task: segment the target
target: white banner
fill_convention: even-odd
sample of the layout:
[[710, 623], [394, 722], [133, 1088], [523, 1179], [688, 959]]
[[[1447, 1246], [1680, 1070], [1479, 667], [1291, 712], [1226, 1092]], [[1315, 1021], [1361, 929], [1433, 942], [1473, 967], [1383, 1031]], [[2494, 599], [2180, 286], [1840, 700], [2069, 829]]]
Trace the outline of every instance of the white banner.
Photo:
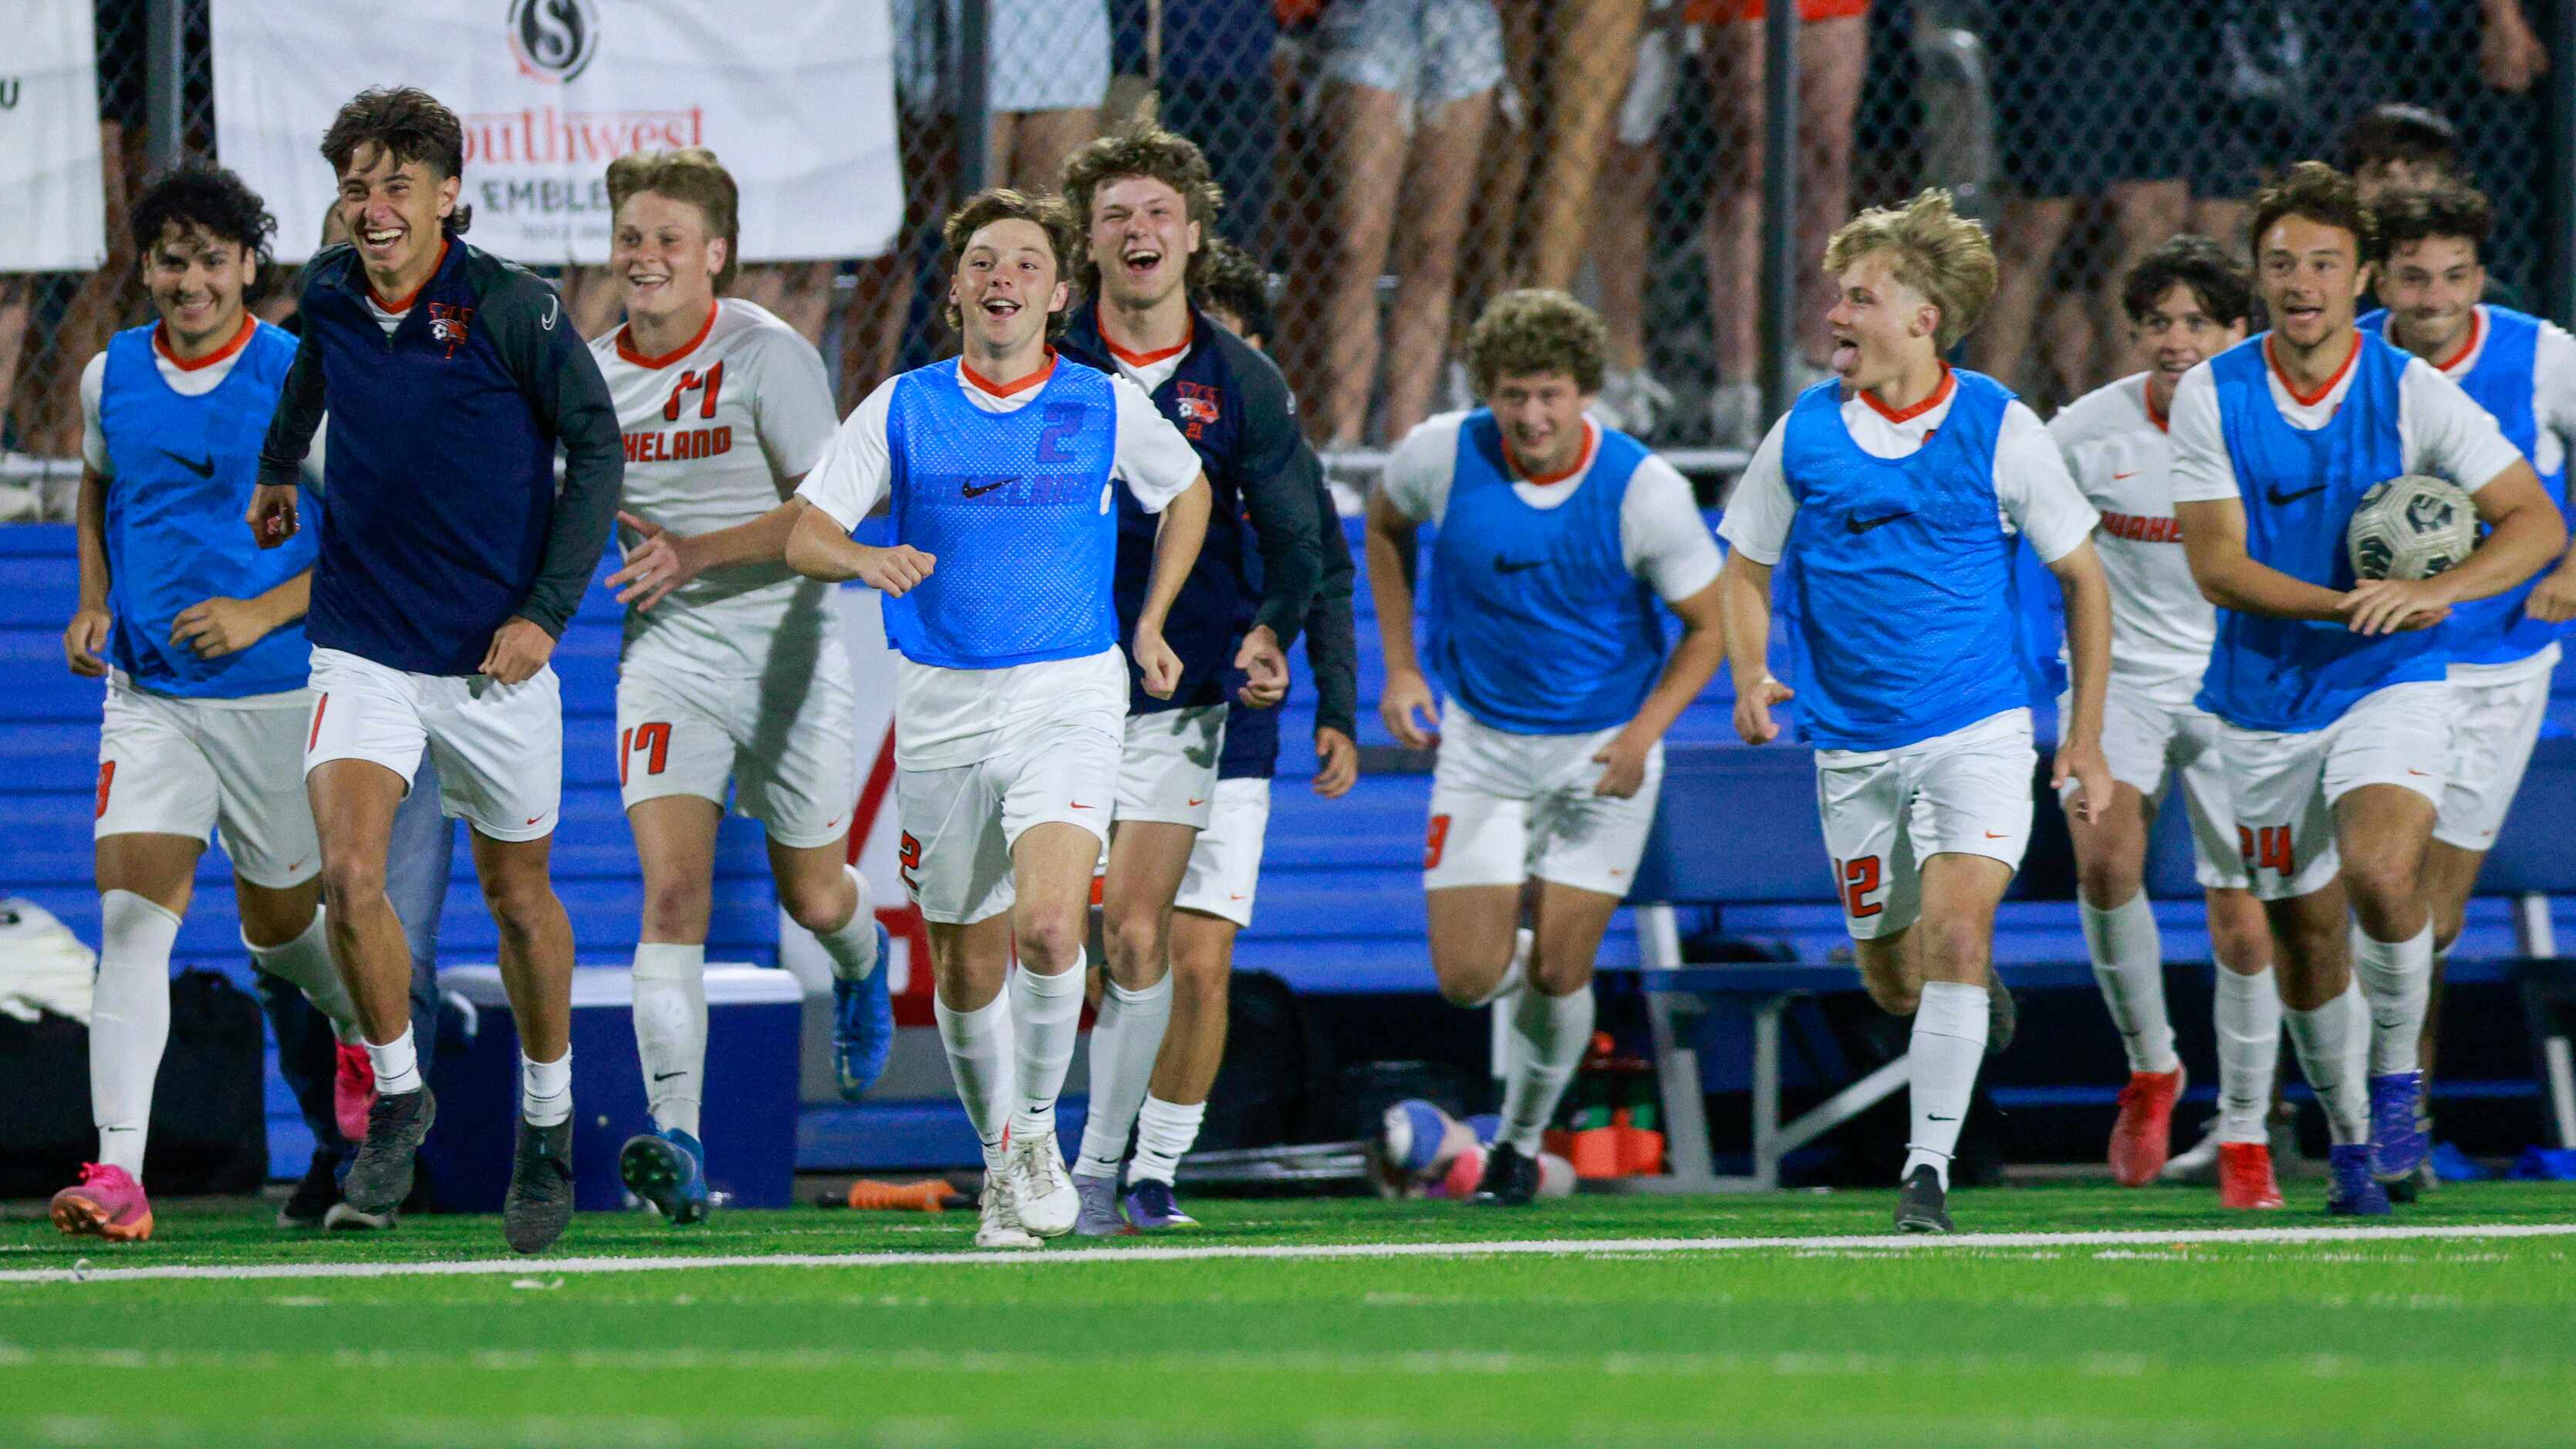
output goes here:
[[104, 190], [92, 0], [16, 0], [10, 7], [6, 47], [0, 47], [0, 273], [48, 270], [89, 270], [105, 262]]
[[604, 168], [630, 151], [708, 146], [741, 185], [741, 257], [749, 262], [882, 256], [901, 225], [902, 181], [895, 137], [889, 0], [305, 0], [213, 0], [211, 25], [219, 157], [261, 192], [282, 221], [278, 257], [298, 262], [311, 254], [336, 183], [317, 146], [340, 105], [369, 86], [418, 85], [463, 117], [467, 146], [461, 203], [473, 206], [472, 242], [523, 263], [605, 263], [612, 224]]

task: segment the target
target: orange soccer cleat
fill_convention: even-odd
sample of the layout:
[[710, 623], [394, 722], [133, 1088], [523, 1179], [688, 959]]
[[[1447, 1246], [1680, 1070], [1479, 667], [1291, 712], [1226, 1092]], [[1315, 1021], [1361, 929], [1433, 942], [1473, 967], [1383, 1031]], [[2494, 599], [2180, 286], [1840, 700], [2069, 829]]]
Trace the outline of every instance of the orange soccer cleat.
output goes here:
[[2118, 1095], [2118, 1114], [2109, 1143], [2108, 1162], [2114, 1179], [2123, 1186], [2138, 1187], [2154, 1181], [2170, 1155], [2172, 1111], [2185, 1085], [2185, 1070], [2179, 1065], [2169, 1073], [2133, 1072], [2128, 1085]]
[[2219, 1185], [2221, 1206], [2232, 1209], [2277, 1209], [2284, 1207], [2284, 1199], [2277, 1185], [2267, 1144], [2262, 1142], [2242, 1143], [2228, 1142], [2219, 1144]]

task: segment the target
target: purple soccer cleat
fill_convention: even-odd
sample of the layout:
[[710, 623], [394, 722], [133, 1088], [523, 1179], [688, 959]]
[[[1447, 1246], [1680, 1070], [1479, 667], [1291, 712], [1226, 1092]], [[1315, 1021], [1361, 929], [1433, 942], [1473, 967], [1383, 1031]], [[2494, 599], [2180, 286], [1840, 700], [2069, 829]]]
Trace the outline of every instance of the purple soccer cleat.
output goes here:
[[2425, 1161], [2428, 1145], [2418, 1114], [2423, 1079], [2420, 1070], [2370, 1077], [2368, 1085], [2370, 1103], [2372, 1171], [2382, 1185], [2412, 1178]]
[[2385, 1216], [2392, 1211], [2386, 1192], [2372, 1174], [2372, 1146], [2366, 1143], [2335, 1144], [2330, 1148], [2328, 1213], [2337, 1216]]

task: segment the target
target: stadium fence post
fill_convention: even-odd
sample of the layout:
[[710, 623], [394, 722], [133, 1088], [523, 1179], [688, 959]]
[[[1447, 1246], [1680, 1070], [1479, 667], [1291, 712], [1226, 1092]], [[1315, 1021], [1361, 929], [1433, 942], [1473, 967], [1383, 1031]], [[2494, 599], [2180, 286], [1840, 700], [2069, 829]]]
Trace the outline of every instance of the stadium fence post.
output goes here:
[[956, 84], [961, 196], [972, 196], [992, 183], [990, 96], [990, 0], [964, 0], [959, 9], [959, 32], [952, 52], [958, 69]]
[[2548, 183], [2550, 233], [2547, 240], [2549, 292], [2544, 310], [2563, 324], [2576, 325], [2576, 0], [2561, 0], [2553, 8], [2549, 53], [2554, 60], [2546, 79], [2548, 102]]
[[1778, 416], [1788, 408], [1795, 385], [1797, 267], [1796, 238], [1799, 107], [1797, 40], [1801, 18], [1799, 6], [1793, 1], [1769, 5], [1766, 17], [1764, 80], [1764, 210], [1762, 235], [1761, 382], [1766, 416]]
[[181, 0], [149, 0], [146, 37], [145, 98], [150, 169], [157, 172], [176, 164], [185, 152], [185, 128], [183, 112], [185, 51], [185, 29]]

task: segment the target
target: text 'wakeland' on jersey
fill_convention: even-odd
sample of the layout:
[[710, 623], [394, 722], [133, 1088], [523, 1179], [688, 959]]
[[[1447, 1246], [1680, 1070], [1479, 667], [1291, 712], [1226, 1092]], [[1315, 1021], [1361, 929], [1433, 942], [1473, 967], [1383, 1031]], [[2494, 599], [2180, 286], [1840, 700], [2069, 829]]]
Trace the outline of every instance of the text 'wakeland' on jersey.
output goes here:
[[1537, 508], [1518, 497], [1500, 426], [1489, 410], [1477, 409], [1458, 426], [1455, 470], [1432, 551], [1429, 613], [1431, 670], [1479, 723], [1516, 734], [1574, 734], [1616, 727], [1633, 718], [1661, 671], [1666, 641], [1653, 587], [1628, 567], [1621, 534], [1622, 507], [1630, 481], [1650, 452], [1633, 438], [1605, 428], [1582, 486], [1559, 507]]
[[936, 557], [933, 573], [901, 597], [885, 600], [883, 615], [888, 642], [914, 663], [957, 669], [991, 669], [1095, 655], [1116, 647], [1118, 636], [1110, 586], [1117, 543], [1111, 480], [1117, 444], [1116, 401], [1106, 375], [1070, 360], [1058, 360], [1034, 397], [1011, 413], [984, 412], [963, 396], [954, 359], [906, 373], [895, 382], [885, 425], [891, 461], [892, 540]]
[[1878, 457], [1859, 446], [1844, 423], [1840, 380], [1823, 381], [1799, 394], [1781, 430], [1781, 472], [1796, 507], [1781, 565], [1780, 586], [1794, 595], [1783, 608], [1795, 614], [1810, 669], [1797, 683], [1801, 730], [1821, 750], [1886, 750], [1904, 747], [2032, 703], [2017, 651], [2013, 585], [2015, 538], [2005, 530], [1996, 477], [1997, 444], [2013, 394], [1987, 376], [1953, 368], [1948, 417], [1922, 446], [1903, 458]]
[[[1212, 493], [1211, 521], [1200, 553], [1167, 615], [1163, 639], [1183, 664], [1180, 684], [1168, 701], [1144, 692], [1140, 672], [1130, 661], [1131, 714], [1224, 703], [1224, 679], [1240, 640], [1239, 617], [1249, 603], [1255, 624], [1270, 626], [1284, 650], [1301, 629], [1323, 567], [1312, 454], [1300, 445], [1290, 393], [1274, 365], [1234, 334], [1193, 309], [1183, 351], [1148, 392], [1159, 412], [1177, 428], [1198, 454]], [[1160, 521], [1123, 488], [1118, 493], [1115, 602], [1122, 639], [1131, 636], [1148, 590]], [[1101, 332], [1096, 300], [1076, 308], [1058, 345], [1066, 357], [1114, 376], [1122, 359]], [[1247, 567], [1246, 530], [1226, 525], [1244, 517], [1263, 567]]]
[[[2472, 313], [2472, 334], [2463, 347], [2465, 368], [2450, 362], [2435, 364], [2494, 418], [2507, 440], [2531, 463], [2547, 495], [2565, 516], [2569, 508], [2566, 442], [2538, 415], [2542, 365], [2540, 343], [2549, 324], [2529, 314], [2481, 303]], [[2443, 631], [2455, 664], [2502, 665], [2528, 659], [2556, 643], [2565, 627], [2529, 617], [2524, 604], [2546, 571], [2494, 597], [2457, 603]], [[2385, 336], [2387, 313], [2383, 308], [2363, 316], [2357, 325], [2368, 334]], [[2576, 387], [2576, 378], [2552, 378], [2558, 388]]]
[[[2409, 356], [2374, 334], [2361, 334], [2349, 362], [2349, 390], [2329, 421], [2313, 430], [2292, 427], [2273, 398], [2264, 332], [2203, 363], [2215, 388], [2224, 449], [2241, 491], [2247, 553], [2251, 560], [2312, 584], [2345, 592], [2356, 583], [2345, 542], [2351, 516], [2370, 487], [2407, 472], [2400, 427], [2400, 386]], [[2275, 618], [2222, 608], [2217, 640], [2197, 703], [2233, 724], [2255, 730], [2309, 731], [2331, 724], [2364, 695], [2396, 683], [2444, 679], [2449, 656], [2441, 628], [2374, 636], [2353, 633], [2343, 622]]]
[[[306, 629], [310, 642], [409, 672], [453, 676], [474, 674], [497, 629], [517, 615], [559, 637], [588, 587], [617, 509], [624, 460], [617, 419], [598, 368], [549, 283], [450, 235], [434, 272], [411, 299], [376, 299], [353, 247], [323, 249], [304, 268], [301, 292], [302, 341], [261, 452], [261, 482], [290, 485], [325, 410], [331, 418], [318, 556]], [[553, 468], [559, 443], [566, 459], [560, 488]], [[388, 333], [377, 314], [399, 318]]]
[[183, 396], [171, 388], [155, 359], [155, 323], [117, 333], [108, 344], [98, 417], [108, 450], [104, 540], [110, 568], [111, 660], [138, 686], [160, 694], [191, 698], [239, 698], [304, 689], [309, 671], [309, 648], [299, 624], [276, 629], [239, 652], [208, 660], [170, 637], [177, 614], [212, 597], [256, 598], [312, 566], [317, 544], [303, 533], [272, 550], [261, 550], [244, 522], [257, 472], [258, 449], [295, 356], [296, 338], [278, 328], [252, 321], [224, 379], [202, 396]]

